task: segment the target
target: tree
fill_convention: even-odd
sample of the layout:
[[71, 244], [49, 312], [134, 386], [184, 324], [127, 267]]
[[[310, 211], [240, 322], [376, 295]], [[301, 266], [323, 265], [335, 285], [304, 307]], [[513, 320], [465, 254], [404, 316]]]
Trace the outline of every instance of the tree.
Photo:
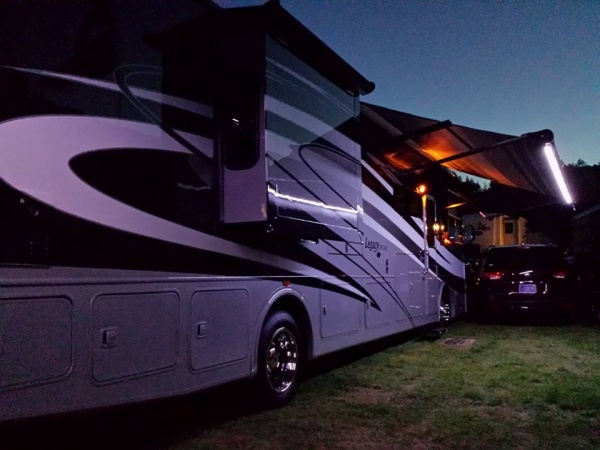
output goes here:
[[473, 197], [474, 195], [479, 194], [485, 190], [486, 190], [486, 187], [482, 187], [478, 182], [471, 178], [467, 176], [463, 179], [463, 177], [459, 175], [459, 187], [462, 194], [469, 198]]
[[600, 204], [600, 164], [590, 166], [580, 159], [575, 164], [567, 164], [564, 168], [566, 181], [573, 196], [577, 210], [581, 211]]

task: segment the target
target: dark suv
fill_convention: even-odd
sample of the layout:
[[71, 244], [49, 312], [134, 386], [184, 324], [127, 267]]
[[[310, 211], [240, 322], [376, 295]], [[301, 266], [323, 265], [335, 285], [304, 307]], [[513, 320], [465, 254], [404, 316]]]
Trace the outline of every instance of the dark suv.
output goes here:
[[503, 312], [540, 312], [557, 313], [567, 320], [573, 316], [576, 297], [574, 280], [568, 263], [564, 255], [557, 247], [548, 245], [515, 245], [509, 246], [491, 247], [484, 253], [480, 262], [476, 284], [479, 312], [484, 319], [491, 319]]

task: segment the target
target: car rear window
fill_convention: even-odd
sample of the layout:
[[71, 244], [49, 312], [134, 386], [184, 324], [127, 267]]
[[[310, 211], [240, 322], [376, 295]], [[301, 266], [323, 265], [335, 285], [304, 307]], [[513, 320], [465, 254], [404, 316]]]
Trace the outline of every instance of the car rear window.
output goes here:
[[525, 247], [497, 248], [489, 250], [485, 262], [485, 267], [491, 269], [515, 269], [513, 270], [554, 268], [564, 265], [564, 258], [561, 252], [555, 247]]

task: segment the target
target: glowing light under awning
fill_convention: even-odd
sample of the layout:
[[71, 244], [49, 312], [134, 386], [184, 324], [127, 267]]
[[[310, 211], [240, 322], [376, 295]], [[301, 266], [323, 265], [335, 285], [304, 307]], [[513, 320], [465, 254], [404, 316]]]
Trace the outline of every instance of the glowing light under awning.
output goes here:
[[544, 145], [544, 152], [553, 175], [564, 200], [568, 204], [573, 204], [573, 201], [559, 166], [557, 157], [556, 156], [556, 152], [552, 144], [549, 143]]

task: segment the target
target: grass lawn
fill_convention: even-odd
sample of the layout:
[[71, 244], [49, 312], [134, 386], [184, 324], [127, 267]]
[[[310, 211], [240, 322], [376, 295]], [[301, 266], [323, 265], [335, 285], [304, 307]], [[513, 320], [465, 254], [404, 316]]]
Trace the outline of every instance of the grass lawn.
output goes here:
[[[392, 345], [372, 354], [364, 356], [370, 349], [380, 349], [381, 344], [336, 356], [333, 369], [322, 362], [312, 368], [318, 373], [304, 381], [295, 400], [288, 407], [271, 411], [255, 411], [248, 405], [241, 388], [204, 396], [196, 396], [154, 404], [149, 407], [137, 406], [102, 412], [76, 419], [70, 416], [20, 426], [22, 434], [27, 427], [48, 433], [41, 442], [93, 446], [93, 444], [139, 448], [209, 449], [214, 448], [396, 448], [400, 449], [455, 448], [558, 448], [563, 449], [600, 448], [600, 328], [591, 326], [505, 325], [482, 325], [466, 322], [452, 325], [447, 334], [435, 341], [417, 338]], [[449, 346], [442, 342], [449, 338], [467, 338], [476, 340], [469, 347]], [[14, 431], [11, 444], [32, 444]], [[63, 434], [66, 429], [78, 429], [83, 437], [79, 438]]]

